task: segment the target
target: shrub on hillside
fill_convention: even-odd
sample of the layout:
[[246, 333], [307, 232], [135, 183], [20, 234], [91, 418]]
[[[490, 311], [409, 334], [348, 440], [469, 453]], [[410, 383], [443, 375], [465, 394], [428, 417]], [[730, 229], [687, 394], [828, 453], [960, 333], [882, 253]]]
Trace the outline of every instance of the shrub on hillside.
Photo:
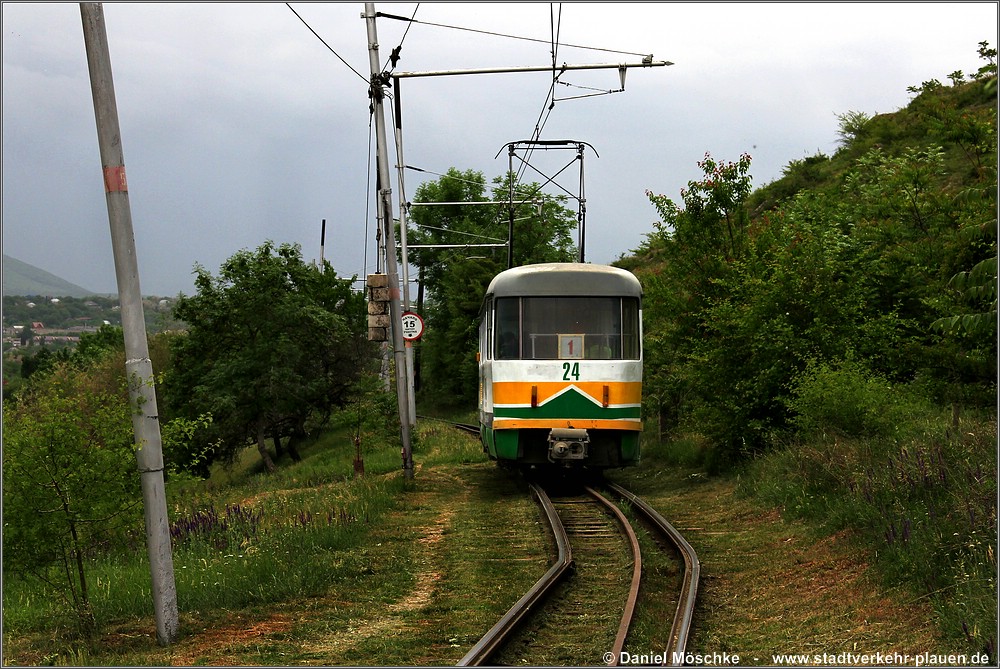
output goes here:
[[930, 404], [909, 386], [890, 382], [882, 376], [871, 371], [860, 361], [848, 359], [834, 362], [812, 362], [796, 380], [792, 395], [784, 401], [793, 413], [792, 424], [802, 436], [829, 434], [859, 437], [881, 437], [902, 436], [900, 432], [917, 417], [931, 410]]

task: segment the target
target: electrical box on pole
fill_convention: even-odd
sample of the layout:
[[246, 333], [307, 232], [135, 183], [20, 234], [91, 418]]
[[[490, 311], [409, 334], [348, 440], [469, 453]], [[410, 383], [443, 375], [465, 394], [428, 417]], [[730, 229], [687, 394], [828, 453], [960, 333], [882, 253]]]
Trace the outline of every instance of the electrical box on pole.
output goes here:
[[369, 274], [367, 278], [368, 304], [368, 340], [382, 342], [388, 340], [388, 334], [391, 322], [390, 309], [390, 292], [387, 274]]

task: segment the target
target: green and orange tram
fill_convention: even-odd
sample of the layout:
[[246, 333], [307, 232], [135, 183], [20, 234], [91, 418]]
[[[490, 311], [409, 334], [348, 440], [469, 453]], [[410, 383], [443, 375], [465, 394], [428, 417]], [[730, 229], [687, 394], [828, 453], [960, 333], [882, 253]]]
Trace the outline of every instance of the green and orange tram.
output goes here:
[[640, 453], [642, 377], [642, 290], [640, 282], [628, 271], [611, 266], [582, 263], [547, 263], [510, 268], [494, 277], [487, 290], [481, 312], [479, 336], [479, 410], [480, 432], [485, 452], [499, 463], [528, 469], [554, 466], [598, 470], [638, 465]]

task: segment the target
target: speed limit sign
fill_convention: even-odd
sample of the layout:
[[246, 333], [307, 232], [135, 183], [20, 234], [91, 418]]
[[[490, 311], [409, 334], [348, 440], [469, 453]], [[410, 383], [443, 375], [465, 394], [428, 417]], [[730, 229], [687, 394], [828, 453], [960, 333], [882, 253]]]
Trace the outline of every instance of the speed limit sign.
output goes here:
[[424, 324], [422, 319], [417, 313], [408, 311], [403, 313], [401, 317], [402, 323], [401, 329], [404, 340], [411, 341], [419, 340], [423, 332]]

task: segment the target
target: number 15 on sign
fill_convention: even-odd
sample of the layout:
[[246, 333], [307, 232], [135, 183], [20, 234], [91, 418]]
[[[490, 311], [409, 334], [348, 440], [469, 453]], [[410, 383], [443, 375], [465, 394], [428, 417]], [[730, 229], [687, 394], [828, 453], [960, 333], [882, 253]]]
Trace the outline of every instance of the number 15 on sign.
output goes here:
[[422, 318], [414, 312], [403, 312], [401, 319], [402, 322], [401, 327], [404, 340], [409, 341], [418, 341], [422, 334], [424, 328], [424, 324]]

